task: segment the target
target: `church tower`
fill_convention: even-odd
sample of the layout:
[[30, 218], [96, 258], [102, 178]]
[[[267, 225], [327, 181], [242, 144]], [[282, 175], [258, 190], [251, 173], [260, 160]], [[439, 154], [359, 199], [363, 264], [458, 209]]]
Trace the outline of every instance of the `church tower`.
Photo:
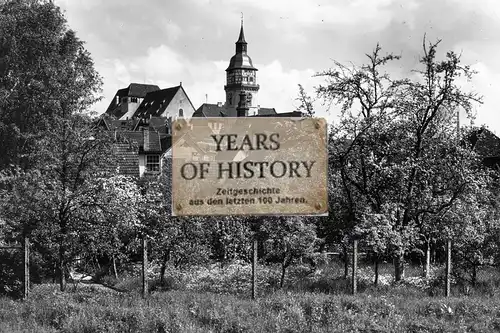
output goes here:
[[258, 109], [257, 100], [257, 94], [260, 86], [257, 83], [257, 69], [253, 66], [251, 58], [247, 54], [247, 43], [245, 40], [243, 26], [243, 20], [242, 18], [239, 37], [236, 43], [236, 52], [230, 61], [229, 66], [226, 70], [226, 83], [225, 87], [226, 97], [225, 107], [230, 108], [237, 108], [239, 101], [241, 92], [245, 93], [247, 98], [247, 105], [250, 114], [256, 114]]

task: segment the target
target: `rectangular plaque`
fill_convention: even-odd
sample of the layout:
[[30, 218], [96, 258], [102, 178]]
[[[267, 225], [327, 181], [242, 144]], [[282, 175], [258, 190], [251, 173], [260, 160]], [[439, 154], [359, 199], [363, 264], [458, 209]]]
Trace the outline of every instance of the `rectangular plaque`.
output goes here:
[[310, 118], [250, 117], [239, 118], [193, 118], [188, 121], [181, 119], [173, 122], [172, 172], [172, 214], [177, 216], [190, 215], [325, 215], [328, 211], [327, 186], [327, 123], [324, 119]]

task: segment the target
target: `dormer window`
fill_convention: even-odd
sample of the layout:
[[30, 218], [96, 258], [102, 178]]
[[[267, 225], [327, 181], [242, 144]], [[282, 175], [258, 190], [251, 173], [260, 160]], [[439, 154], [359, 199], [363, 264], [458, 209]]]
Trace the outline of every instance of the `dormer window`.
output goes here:
[[159, 155], [147, 155], [146, 158], [146, 171], [149, 172], [159, 172], [160, 168], [160, 162]]

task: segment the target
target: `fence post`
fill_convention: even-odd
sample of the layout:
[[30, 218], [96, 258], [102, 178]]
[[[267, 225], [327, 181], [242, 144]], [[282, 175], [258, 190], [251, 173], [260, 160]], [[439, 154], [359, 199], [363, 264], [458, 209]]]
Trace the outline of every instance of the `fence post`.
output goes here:
[[147, 240], [146, 235], [143, 235], [142, 244], [143, 257], [142, 266], [142, 296], [145, 297], [147, 296], [148, 292], [147, 270], [148, 261], [147, 252]]
[[257, 239], [253, 239], [252, 262], [252, 299], [256, 299], [256, 272], [258, 248], [258, 244]]
[[29, 265], [29, 238], [24, 236], [23, 249], [24, 254], [23, 259], [23, 299], [27, 300], [29, 293], [30, 280]]
[[448, 297], [450, 296], [451, 286], [451, 239], [448, 239], [447, 242], [446, 250], [447, 254], [446, 259], [446, 285], [445, 296]]
[[353, 242], [353, 246], [352, 265], [353, 265], [352, 270], [352, 293], [353, 295], [357, 293], [357, 259], [358, 254], [357, 251], [358, 245], [358, 241], [356, 238]]

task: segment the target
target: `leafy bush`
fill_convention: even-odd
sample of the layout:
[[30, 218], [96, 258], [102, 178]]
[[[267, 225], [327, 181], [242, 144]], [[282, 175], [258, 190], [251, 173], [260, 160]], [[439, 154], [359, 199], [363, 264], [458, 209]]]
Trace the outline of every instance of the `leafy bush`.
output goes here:
[[12, 297], [20, 297], [22, 294], [23, 268], [22, 253], [17, 250], [2, 250], [0, 253], [0, 294], [6, 295]]

